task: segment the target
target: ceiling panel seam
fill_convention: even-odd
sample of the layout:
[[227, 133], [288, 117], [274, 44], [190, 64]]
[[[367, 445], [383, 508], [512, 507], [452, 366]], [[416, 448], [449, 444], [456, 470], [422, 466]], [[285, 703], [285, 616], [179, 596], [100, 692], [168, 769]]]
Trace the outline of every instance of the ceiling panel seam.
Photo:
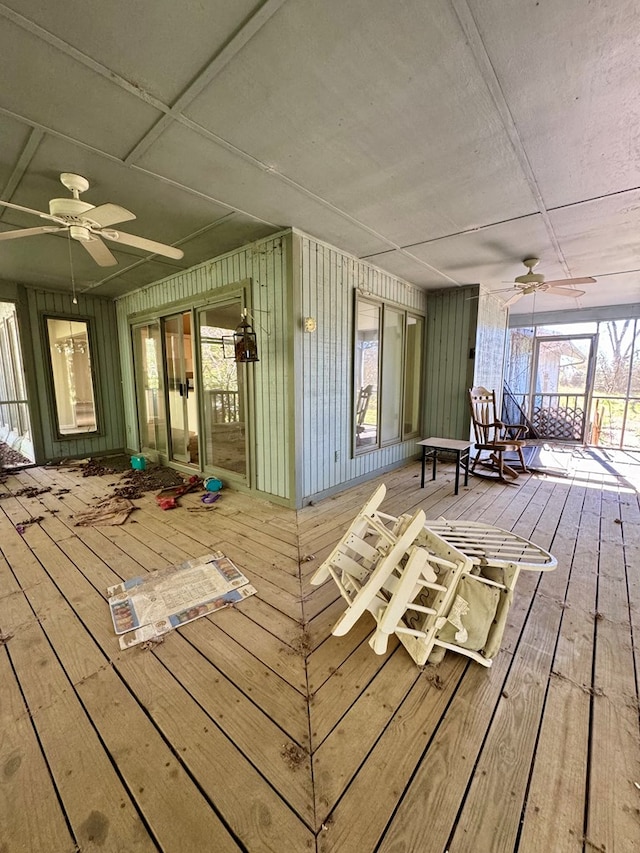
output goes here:
[[[92, 290], [109, 282], [110, 281], [119, 277], [124, 273], [134, 269], [152, 259], [159, 259], [162, 263], [164, 260], [157, 255], [152, 255], [147, 258], [140, 258], [135, 262], [124, 268], [120, 268], [115, 272], [102, 278], [98, 281], [92, 283], [81, 289], [82, 294]], [[216, 220], [190, 234], [189, 236], [182, 239], [173, 244], [178, 246], [207, 232], [215, 229], [235, 215], [233, 211]], [[177, 271], [181, 271], [184, 267], [177, 267]], [[176, 265], [170, 265], [176, 269]]]
[[161, 112], [165, 113], [169, 111], [169, 107], [146, 91], [84, 53], [37, 24], [4, 5], [0, 2], [0, 15], [63, 53], [96, 73], [102, 77], [117, 85]]
[[[33, 128], [18, 160], [9, 178], [2, 191], [2, 195], [5, 200], [10, 201], [15, 190], [19, 184], [34, 156], [44, 135], [44, 131], [38, 128]], [[0, 204], [0, 218], [3, 216], [6, 208]]]
[[571, 272], [554, 230], [536, 178], [495, 70], [467, 0], [449, 0], [474, 57], [482, 77], [492, 98], [525, 178], [536, 203], [557, 257], [567, 276], [571, 278]]
[[180, 183], [174, 180], [134, 164], [128, 165], [120, 158], [81, 140], [75, 138], [21, 115], [0, 106], [0, 114], [10, 117], [14, 121], [55, 137], [88, 151], [113, 163], [135, 170], [181, 190], [191, 195], [226, 208], [231, 211], [244, 215], [259, 222], [276, 227], [281, 227], [278, 223], [274, 223], [259, 216], [251, 213], [229, 203]]
[[[459, 286], [460, 282], [416, 256], [317, 194], [185, 117], [181, 113], [284, 4], [287, 0], [266, 0], [235, 34], [179, 97], [171, 108], [122, 77], [43, 28], [0, 3], [0, 13], [6, 18], [122, 88], [160, 110], [163, 114], [159, 120], [142, 138], [123, 160], [86, 144], [27, 120], [31, 126], [57, 135], [96, 153], [133, 168], [139, 168], [134, 161], [144, 154], [153, 143], [172, 122], [176, 121], [249, 162], [262, 171], [272, 175], [383, 242], [444, 280]], [[198, 195], [269, 225], [275, 224], [226, 203], [202, 194]], [[144, 169], [140, 170], [194, 194], [190, 188]], [[20, 118], [9, 111], [1, 110], [15, 118]]]
[[390, 246], [389, 251], [399, 251], [429, 270], [455, 285], [459, 285], [459, 282], [421, 259], [405, 251], [405, 249], [393, 241], [326, 199], [307, 188], [273, 167], [263, 162], [196, 123], [183, 117], [180, 122], [195, 132], [227, 150], [262, 171], [271, 175], [307, 197], [310, 198], [374, 237]]
[[248, 42], [270, 19], [284, 4], [287, 0], [267, 0], [258, 9], [236, 32], [225, 45], [212, 59], [204, 69], [181, 94], [168, 111], [142, 138], [125, 158], [125, 163], [130, 164], [144, 154], [153, 143], [180, 114], [244, 47]]

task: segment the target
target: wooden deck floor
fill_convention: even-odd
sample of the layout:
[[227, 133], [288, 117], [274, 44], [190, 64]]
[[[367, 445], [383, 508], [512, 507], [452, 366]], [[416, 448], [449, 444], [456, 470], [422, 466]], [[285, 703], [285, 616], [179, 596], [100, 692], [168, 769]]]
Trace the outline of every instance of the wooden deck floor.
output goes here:
[[[521, 575], [502, 649], [489, 670], [449, 652], [440, 666], [418, 669], [396, 641], [381, 658], [365, 642], [372, 624], [368, 615], [344, 638], [329, 634], [342, 608], [332, 582], [313, 589], [307, 580], [379, 481], [372, 481], [297, 513], [228, 492], [209, 513], [189, 513], [198, 496], [183, 497], [181, 508], [163, 513], [149, 495], [122, 527], [73, 527], [73, 514], [103, 496], [115, 478], [86, 478], [60, 469], [32, 469], [8, 478], [0, 509], [0, 853], [70, 853], [74, 851], [165, 851], [169, 853], [305, 853], [579, 853], [631, 853], [640, 849], [640, 757], [638, 686], [640, 619], [640, 519], [637, 458], [615, 453], [602, 461], [585, 451], [576, 455], [571, 478], [527, 476], [508, 487], [475, 478], [454, 497], [450, 465], [421, 491], [416, 463], [383, 477], [389, 490], [383, 509], [395, 514], [421, 505], [429, 517], [480, 519], [520, 533], [552, 551], [560, 563], [555, 573]], [[259, 593], [237, 606], [181, 628], [155, 648], [118, 650], [105, 599], [107, 585], [214, 550], [223, 550], [249, 577]], [[53, 489], [35, 498], [12, 496], [26, 485]], [[28, 517], [43, 517], [20, 534], [15, 526]]]

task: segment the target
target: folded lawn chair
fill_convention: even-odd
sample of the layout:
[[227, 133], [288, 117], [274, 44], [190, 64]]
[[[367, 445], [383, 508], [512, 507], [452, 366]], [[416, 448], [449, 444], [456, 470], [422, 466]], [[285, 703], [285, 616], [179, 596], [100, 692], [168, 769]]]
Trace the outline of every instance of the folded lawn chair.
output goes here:
[[422, 510], [411, 516], [392, 517], [378, 511], [385, 493], [382, 485], [359, 514], [343, 538], [311, 579], [312, 584], [320, 584], [331, 575], [348, 604], [346, 611], [333, 629], [333, 634], [342, 635], [349, 630], [366, 609], [371, 612], [377, 624], [369, 643], [376, 653], [384, 654], [389, 635], [395, 633], [418, 665], [441, 660], [447, 648], [463, 654], [488, 667], [500, 646], [516, 581], [521, 569], [551, 570], [558, 562], [544, 549], [508, 531], [474, 522], [437, 520], [425, 522]]
[[349, 606], [332, 631], [334, 635], [345, 635], [365, 610], [376, 607], [376, 596], [402, 559], [406, 558], [408, 550], [424, 525], [425, 515], [421, 509], [412, 516], [402, 516], [398, 518], [381, 513], [378, 508], [386, 495], [386, 487], [382, 484], [363, 507], [342, 539], [312, 577], [311, 583], [318, 586], [331, 576]]
[[[557, 560], [549, 552], [532, 542], [511, 532], [484, 523], [461, 520], [452, 521], [441, 518], [426, 521], [424, 529], [415, 542], [428, 547], [431, 535], [438, 536], [467, 556], [471, 562], [471, 569], [460, 580], [456, 589], [456, 601], [461, 611], [454, 620], [448, 615], [446, 624], [439, 630], [437, 646], [465, 653], [488, 667], [500, 647], [517, 580], [521, 570], [548, 571], [556, 568]], [[436, 649], [429, 659], [436, 663], [445, 654]], [[459, 621], [463, 629], [460, 633], [452, 631]]]

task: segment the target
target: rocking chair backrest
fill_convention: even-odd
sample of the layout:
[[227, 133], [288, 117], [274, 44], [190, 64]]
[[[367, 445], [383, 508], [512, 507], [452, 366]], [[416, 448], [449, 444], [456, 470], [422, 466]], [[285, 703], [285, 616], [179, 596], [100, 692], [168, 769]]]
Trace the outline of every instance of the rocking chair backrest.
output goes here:
[[471, 419], [477, 445], [489, 445], [495, 443], [499, 438], [500, 423], [497, 418], [495, 391], [490, 391], [481, 386], [477, 386], [468, 390]]

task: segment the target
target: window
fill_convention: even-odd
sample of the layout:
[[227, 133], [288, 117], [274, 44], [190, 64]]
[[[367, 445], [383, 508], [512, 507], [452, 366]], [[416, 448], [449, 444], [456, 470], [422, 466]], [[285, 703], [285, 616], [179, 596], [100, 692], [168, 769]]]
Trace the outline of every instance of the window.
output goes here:
[[46, 321], [57, 421], [59, 434], [65, 436], [98, 432], [94, 387], [94, 379], [91, 360], [88, 323], [86, 321], [47, 317]]
[[355, 315], [354, 364], [354, 451], [359, 453], [396, 443], [419, 434], [420, 420], [424, 319], [399, 308], [357, 297]]

